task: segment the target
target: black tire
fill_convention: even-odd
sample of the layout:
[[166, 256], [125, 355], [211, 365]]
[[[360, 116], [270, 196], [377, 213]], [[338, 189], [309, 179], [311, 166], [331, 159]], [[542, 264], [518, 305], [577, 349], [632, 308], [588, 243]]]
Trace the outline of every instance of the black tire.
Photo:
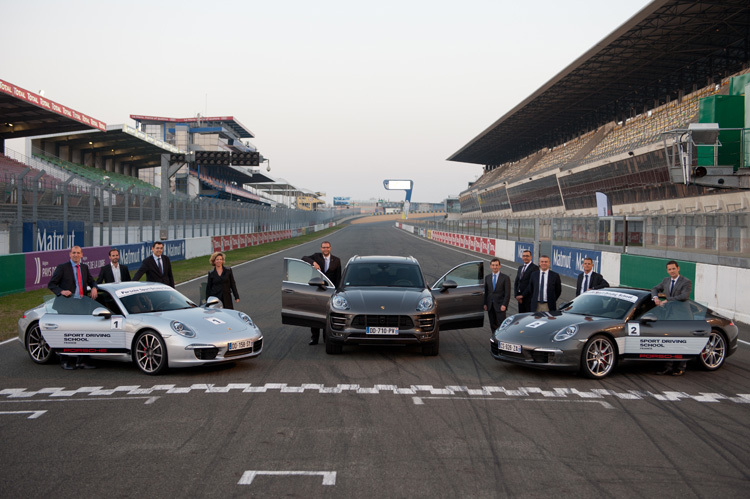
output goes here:
[[50, 346], [46, 343], [39, 327], [38, 322], [34, 322], [28, 329], [26, 335], [25, 344], [27, 352], [32, 361], [38, 364], [49, 364], [56, 356], [52, 351]]
[[327, 354], [333, 355], [337, 355], [342, 353], [343, 347], [342, 343], [334, 342], [327, 338], [325, 342], [325, 349]]
[[726, 358], [727, 348], [727, 341], [725, 336], [718, 330], [712, 329], [707, 343], [697, 360], [700, 368], [707, 371], [715, 371], [722, 367]]
[[593, 379], [602, 379], [609, 375], [613, 370], [617, 362], [617, 352], [615, 342], [610, 338], [602, 334], [598, 334], [590, 338], [583, 348], [580, 365], [581, 371], [586, 377]]
[[423, 343], [421, 347], [422, 349], [422, 354], [425, 356], [437, 356], [439, 353], [439, 336], [437, 332], [435, 335], [434, 341], [427, 343]]
[[133, 359], [138, 368], [144, 373], [150, 375], [156, 375], [166, 371], [168, 364], [168, 360], [166, 344], [160, 335], [156, 332], [152, 330], [147, 330], [139, 333], [135, 340], [133, 348]]

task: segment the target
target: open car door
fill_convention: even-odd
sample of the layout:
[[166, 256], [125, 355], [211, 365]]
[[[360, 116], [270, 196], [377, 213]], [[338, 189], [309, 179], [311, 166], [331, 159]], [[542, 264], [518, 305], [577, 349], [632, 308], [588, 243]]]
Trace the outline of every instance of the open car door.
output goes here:
[[292, 258], [284, 258], [284, 278], [282, 284], [282, 324], [325, 328], [329, 300], [335, 291], [335, 287], [325, 275], [304, 261]]
[[484, 323], [484, 270], [482, 261], [472, 261], [456, 266], [438, 280], [431, 288], [431, 292], [438, 306], [439, 320], [440, 331], [446, 330], [482, 327]]

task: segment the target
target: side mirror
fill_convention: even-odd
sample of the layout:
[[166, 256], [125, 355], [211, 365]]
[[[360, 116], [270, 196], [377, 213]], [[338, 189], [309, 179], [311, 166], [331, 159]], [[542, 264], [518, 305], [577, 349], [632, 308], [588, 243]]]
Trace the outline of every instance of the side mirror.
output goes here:
[[656, 315], [650, 312], [643, 315], [640, 320], [641, 323], [647, 323], [656, 322], [658, 319]]
[[324, 289], [328, 286], [326, 280], [321, 277], [314, 277], [307, 283], [311, 286], [315, 286]]
[[447, 280], [442, 283], [441, 288], [441, 292], [443, 292], [449, 289], [454, 289], [458, 286], [456, 282], [451, 280]]
[[112, 312], [107, 309], [103, 307], [98, 307], [92, 312], [92, 316], [97, 317], [108, 319], [112, 316]]
[[221, 308], [222, 303], [220, 299], [219, 298], [214, 296], [211, 296], [207, 298], [205, 305], [206, 308]]

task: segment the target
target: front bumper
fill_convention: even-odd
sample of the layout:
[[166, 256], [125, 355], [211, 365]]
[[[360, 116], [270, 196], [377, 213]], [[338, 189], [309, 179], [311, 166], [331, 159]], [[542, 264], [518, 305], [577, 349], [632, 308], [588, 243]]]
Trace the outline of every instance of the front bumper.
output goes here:
[[[490, 350], [493, 357], [497, 360], [535, 368], [546, 369], [573, 370], [578, 370], [580, 366], [580, 361], [581, 349], [569, 349], [544, 346], [521, 344], [522, 349], [521, 353], [510, 352], [499, 349], [498, 340], [494, 337], [490, 339]], [[569, 342], [562, 342], [562, 346]]]
[[246, 348], [232, 351], [228, 350], [229, 345], [228, 341], [208, 343], [192, 342], [187, 344], [183, 339], [179, 345], [171, 344], [167, 339], [168, 362], [170, 367], [182, 367], [197, 366], [242, 360], [248, 359], [260, 355], [263, 349], [263, 336], [252, 339], [252, 344]]
[[[436, 314], [394, 315], [330, 313], [328, 319], [327, 336], [326, 340], [351, 345], [371, 345], [384, 344], [403, 345], [427, 343], [436, 341], [439, 331], [437, 318]], [[392, 327], [398, 327], [398, 334], [367, 334], [367, 326]]]

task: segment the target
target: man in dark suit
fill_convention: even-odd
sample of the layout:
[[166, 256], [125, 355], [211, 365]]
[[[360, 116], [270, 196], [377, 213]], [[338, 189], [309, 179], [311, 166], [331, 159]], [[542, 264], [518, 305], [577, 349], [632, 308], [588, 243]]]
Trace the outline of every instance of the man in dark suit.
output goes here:
[[[331, 245], [329, 241], [323, 241], [321, 244], [321, 251], [312, 255], [303, 257], [302, 260], [308, 263], [320, 271], [332, 282], [335, 287], [339, 286], [342, 271], [340, 258], [331, 255]], [[317, 328], [311, 328], [311, 340], [308, 345], [317, 345], [319, 341], [320, 330]]]
[[174, 288], [175, 286], [174, 279], [172, 274], [171, 263], [168, 257], [162, 254], [164, 247], [163, 242], [155, 241], [152, 246], [152, 256], [148, 257], [144, 259], [139, 269], [133, 277], [132, 281], [139, 281], [142, 275], [146, 274], [146, 280], [152, 282], [164, 283]]
[[532, 262], [532, 253], [528, 250], [524, 250], [522, 254], [523, 265], [519, 266], [515, 280], [514, 289], [515, 298], [518, 303], [518, 309], [520, 313], [532, 311], [530, 307], [531, 297], [531, 289], [529, 283], [532, 274], [538, 270], [537, 265]]
[[582, 265], [583, 269], [582, 273], [578, 275], [576, 290], [576, 296], [577, 296], [591, 289], [601, 289], [609, 287], [609, 283], [605, 280], [601, 274], [593, 271], [593, 260], [587, 256], [583, 261]]
[[[676, 261], [669, 261], [666, 266], [668, 277], [664, 278], [661, 283], [654, 287], [651, 291], [652, 299], [657, 306], [666, 306], [669, 302], [673, 303], [677, 301], [683, 302], [689, 299], [692, 288], [692, 282], [687, 278], [679, 274], [680, 268]], [[658, 372], [658, 374], [669, 374], [675, 376], [680, 376], [684, 374], [686, 369], [687, 361], [680, 361], [676, 363], [669, 361], [666, 362], [663, 370]], [[658, 299], [660, 294], [664, 296], [663, 300]]]
[[130, 276], [128, 266], [119, 264], [119, 250], [112, 248], [109, 253], [110, 264], [103, 267], [102, 268], [97, 279], [97, 284], [106, 283], [117, 283], [130, 281]]
[[486, 276], [484, 282], [484, 310], [488, 312], [491, 331], [494, 332], [506, 318], [506, 313], [510, 298], [510, 278], [500, 272], [501, 264], [499, 258], [493, 258], [490, 263], [491, 274]]
[[531, 299], [530, 307], [533, 312], [544, 312], [556, 310], [556, 302], [561, 294], [562, 289], [561, 280], [559, 274], [549, 269], [550, 265], [550, 260], [548, 256], [544, 255], [539, 258], [539, 269], [530, 277]]
[[[49, 282], [48, 287], [55, 295], [70, 298], [82, 298], [86, 293], [87, 286], [91, 287], [91, 298], [96, 300], [97, 294], [97, 284], [91, 275], [88, 266], [82, 263], [82, 250], [80, 246], [73, 246], [69, 254], [70, 258], [69, 262], [65, 262], [57, 266]], [[60, 355], [61, 366], [65, 369], [72, 370], [78, 367], [89, 368], [95, 367], [87, 362], [87, 356], [76, 356]]]

